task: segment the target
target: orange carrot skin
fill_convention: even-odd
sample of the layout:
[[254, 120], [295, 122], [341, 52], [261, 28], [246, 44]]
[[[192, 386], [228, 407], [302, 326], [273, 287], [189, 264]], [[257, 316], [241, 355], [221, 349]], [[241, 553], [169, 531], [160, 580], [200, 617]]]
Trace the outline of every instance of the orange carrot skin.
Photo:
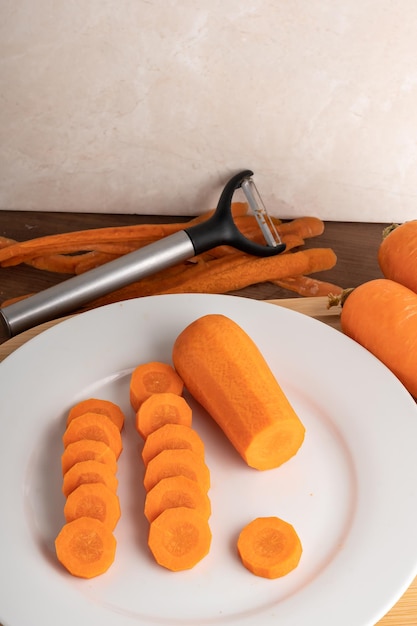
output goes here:
[[399, 225], [386, 236], [381, 243], [378, 252], [378, 262], [381, 270], [385, 278], [390, 279], [407, 287], [417, 293], [417, 273], [415, 268], [417, 267], [417, 220], [413, 220]]
[[413, 397], [417, 397], [417, 294], [406, 287], [388, 279], [376, 279], [362, 284], [351, 292], [345, 300], [341, 313], [341, 327], [343, 332], [368, 350], [388, 367], [398, 378], [408, 390]]
[[207, 411], [216, 422], [248, 465], [260, 470], [271, 469], [280, 465], [296, 454], [304, 439], [305, 429], [261, 353], [250, 337], [234, 321], [223, 315], [210, 314], [197, 319], [182, 331], [175, 341], [173, 349], [173, 362], [190, 393]]

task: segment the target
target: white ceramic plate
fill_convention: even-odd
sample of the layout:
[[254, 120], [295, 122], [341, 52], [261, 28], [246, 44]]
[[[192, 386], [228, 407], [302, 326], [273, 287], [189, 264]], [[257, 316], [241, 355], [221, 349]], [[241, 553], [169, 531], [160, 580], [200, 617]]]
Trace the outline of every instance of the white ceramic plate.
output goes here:
[[[0, 364], [1, 419], [0, 424], [0, 622], [5, 626], [72, 626], [77, 623], [105, 626], [165, 625], [288, 626], [371, 626], [389, 610], [417, 575], [417, 407], [400, 383], [379, 361], [340, 333], [308, 317], [268, 304], [231, 296], [175, 295], [147, 298], [108, 306], [70, 319], [37, 336]], [[208, 416], [194, 404], [194, 425], [204, 439], [212, 483], [211, 491], [213, 539], [211, 553], [192, 570], [174, 574], [156, 565], [147, 549], [147, 526], [143, 514], [141, 441], [134, 428], [128, 397], [129, 374], [136, 364], [149, 360], [171, 361], [171, 348], [176, 335], [195, 318], [211, 312], [224, 313], [239, 323], [259, 346], [306, 427], [306, 439], [298, 454], [281, 468], [264, 473], [247, 468]], [[90, 395], [118, 402], [128, 416], [118, 474], [122, 516], [116, 530], [118, 544], [116, 562], [105, 575], [89, 581], [71, 577], [55, 560], [54, 539], [64, 521], [60, 460], [65, 417], [70, 406]], [[298, 568], [286, 577], [272, 581], [253, 576], [241, 564], [236, 553], [236, 539], [241, 527], [256, 516], [278, 515], [294, 525], [305, 548]]]

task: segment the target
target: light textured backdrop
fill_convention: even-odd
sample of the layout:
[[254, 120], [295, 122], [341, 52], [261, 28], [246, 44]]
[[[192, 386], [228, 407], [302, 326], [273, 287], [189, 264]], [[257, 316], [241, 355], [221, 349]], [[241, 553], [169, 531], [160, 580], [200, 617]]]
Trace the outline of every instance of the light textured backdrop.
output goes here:
[[329, 220], [402, 221], [417, 217], [417, 6], [416, 0], [177, 0], [0, 0], [0, 209], [179, 214], [196, 214], [215, 205], [225, 179], [243, 167], [255, 170], [255, 180], [269, 210], [285, 218], [309, 213]]

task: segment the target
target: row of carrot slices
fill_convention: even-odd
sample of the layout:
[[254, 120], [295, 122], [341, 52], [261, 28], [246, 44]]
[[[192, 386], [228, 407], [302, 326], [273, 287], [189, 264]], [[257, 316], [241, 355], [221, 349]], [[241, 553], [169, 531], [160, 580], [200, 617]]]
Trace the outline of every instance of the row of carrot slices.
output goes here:
[[[156, 562], [169, 570], [178, 571], [192, 568], [209, 553], [212, 537], [209, 521], [211, 515], [210, 488], [210, 472], [205, 460], [204, 444], [192, 423], [192, 409], [183, 396], [183, 383], [171, 365], [152, 362], [139, 365], [133, 372], [130, 381], [130, 403], [135, 412], [135, 427], [143, 441], [142, 454], [145, 493], [144, 514], [149, 523], [148, 546]], [[121, 515], [118, 494], [117, 464], [123, 447], [121, 433], [126, 418], [119, 406], [107, 400], [91, 398], [75, 404], [69, 412], [63, 439], [62, 467], [65, 523], [56, 537], [55, 546], [58, 560], [74, 577], [91, 578], [106, 572], [115, 560], [116, 542], [114, 531]], [[237, 551], [245, 567], [256, 575], [273, 578], [285, 575], [297, 566], [303, 549], [293, 526], [276, 517], [255, 518], [243, 528], [238, 538]]]
[[124, 423], [124, 414], [117, 405], [107, 400], [91, 398], [75, 404], [68, 413], [65, 432], [63, 436], [64, 451], [61, 458], [63, 475], [62, 490], [65, 497], [64, 516], [66, 521], [55, 540], [57, 558], [68, 571], [76, 577], [91, 578], [104, 573], [114, 562], [116, 550], [116, 540], [113, 532], [120, 518], [121, 512], [119, 499], [117, 494], [118, 482], [117, 476], [118, 460], [123, 448], [121, 433]]
[[[131, 377], [131, 404], [136, 411], [136, 429], [143, 440], [142, 457], [145, 469], [143, 482], [146, 494], [144, 512], [149, 523], [148, 546], [157, 563], [173, 572], [192, 568], [209, 553], [212, 536], [209, 524], [211, 505], [208, 493], [210, 488], [210, 472], [205, 460], [204, 443], [192, 425], [192, 409], [183, 396], [183, 383], [171, 366], [155, 362], [138, 366]], [[164, 381], [164, 392], [160, 391], [161, 376]], [[152, 377], [158, 382], [155, 387], [152, 383]]]

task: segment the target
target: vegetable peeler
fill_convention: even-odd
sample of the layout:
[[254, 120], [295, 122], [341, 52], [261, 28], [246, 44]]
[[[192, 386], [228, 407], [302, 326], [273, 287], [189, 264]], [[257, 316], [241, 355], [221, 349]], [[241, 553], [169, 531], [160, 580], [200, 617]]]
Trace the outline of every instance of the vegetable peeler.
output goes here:
[[[276, 255], [285, 250], [285, 245], [281, 240], [268, 214], [252, 178], [253, 172], [245, 169], [233, 176], [226, 184], [221, 194], [214, 214], [207, 220], [184, 229], [146, 246], [86, 272], [68, 279], [39, 293], [0, 309], [0, 317], [10, 337], [37, 325], [70, 313], [91, 301], [113, 291], [220, 245], [228, 245], [249, 254], [261, 257]], [[266, 244], [257, 243], [244, 236], [235, 225], [231, 211], [232, 199], [235, 191], [241, 188], [264, 236]]]

